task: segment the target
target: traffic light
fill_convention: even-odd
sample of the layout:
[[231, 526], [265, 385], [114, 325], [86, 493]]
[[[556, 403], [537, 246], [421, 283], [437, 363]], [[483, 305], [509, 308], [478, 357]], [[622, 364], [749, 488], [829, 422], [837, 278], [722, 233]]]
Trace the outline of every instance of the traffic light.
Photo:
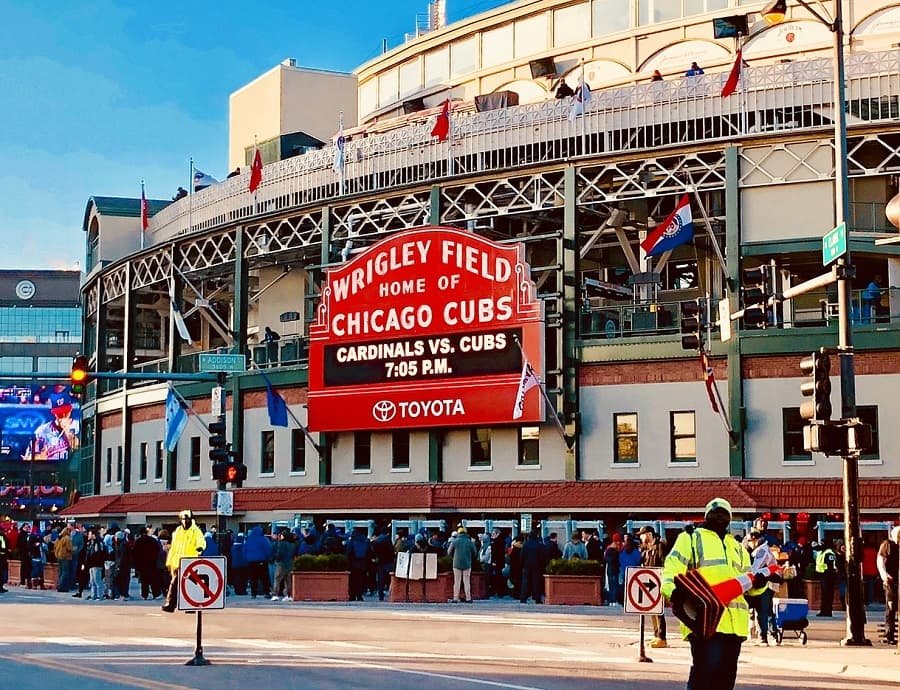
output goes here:
[[682, 348], [686, 350], [702, 350], [703, 338], [702, 330], [704, 323], [700, 300], [693, 300], [680, 302], [680, 327]]
[[741, 289], [744, 313], [743, 318], [745, 328], [766, 328], [769, 324], [768, 312], [769, 308], [768, 303], [769, 299], [774, 293], [774, 287], [771, 280], [771, 267], [767, 265], [762, 265], [757, 267], [744, 269], [742, 273], [743, 277]]
[[70, 379], [70, 386], [71, 394], [76, 397], [81, 397], [85, 391], [90, 379], [90, 374], [88, 360], [86, 356], [82, 355], [76, 355], [73, 359], [71, 368]]
[[800, 414], [803, 419], [815, 422], [826, 422], [830, 420], [832, 412], [831, 400], [830, 363], [830, 356], [823, 352], [815, 352], [801, 360], [800, 369], [803, 374], [810, 377], [801, 382], [801, 394], [812, 399], [801, 402]]
[[241, 461], [239, 454], [234, 451], [226, 451], [227, 460], [223, 462], [215, 462], [212, 469], [213, 479], [218, 482], [227, 483], [231, 483], [237, 487], [241, 487], [243, 482], [247, 476], [247, 468]]
[[209, 458], [214, 464], [214, 476], [215, 478], [216, 465], [226, 463], [228, 459], [227, 441], [225, 436], [226, 426], [224, 421], [216, 421], [211, 423], [207, 426], [210, 433], [209, 442]]

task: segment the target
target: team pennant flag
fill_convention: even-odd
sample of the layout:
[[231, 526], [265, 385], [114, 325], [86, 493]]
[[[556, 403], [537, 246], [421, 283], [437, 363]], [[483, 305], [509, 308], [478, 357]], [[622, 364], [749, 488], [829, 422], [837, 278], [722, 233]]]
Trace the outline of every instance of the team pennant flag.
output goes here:
[[218, 180], [211, 176], [195, 168], [193, 174], [193, 185], [195, 193], [213, 184], [218, 183]]
[[266, 385], [266, 389], [267, 409], [270, 425], [274, 427], [288, 427], [288, 411], [286, 401], [274, 388], [271, 381], [264, 371], [258, 370]]
[[523, 363], [523, 367], [514, 405], [513, 412], [513, 419], [518, 419], [522, 417], [524, 413], [525, 396], [530, 389], [540, 385], [540, 382], [530, 363], [526, 360]]
[[174, 281], [170, 281], [169, 290], [169, 295], [173, 320], [182, 339], [188, 343], [192, 343], [192, 339], [183, 316], [180, 305], [175, 296], [174, 289]]
[[743, 65], [742, 51], [739, 49], [737, 52], [735, 62], [725, 83], [721, 92], [721, 97], [725, 98], [733, 94], [736, 90], [741, 76]]
[[714, 372], [709, 362], [708, 356], [706, 352], [701, 350], [700, 355], [700, 363], [709, 400], [712, 409], [717, 415], [720, 411], [716, 400]]
[[249, 183], [249, 189], [250, 193], [254, 193], [260, 185], [262, 181], [263, 167], [260, 150], [257, 147], [251, 169], [251, 173]]
[[185, 408], [170, 386], [166, 399], [165, 408], [165, 446], [169, 452], [174, 451], [188, 420], [188, 416]]
[[689, 197], [686, 193], [679, 201], [674, 211], [648, 235], [641, 245], [648, 256], [654, 256], [689, 242], [693, 239], [694, 229]]
[[443, 104], [441, 112], [439, 114], [431, 131], [431, 136], [437, 137], [439, 141], [443, 142], [449, 137], [451, 125], [450, 121], [451, 103], [449, 97]]

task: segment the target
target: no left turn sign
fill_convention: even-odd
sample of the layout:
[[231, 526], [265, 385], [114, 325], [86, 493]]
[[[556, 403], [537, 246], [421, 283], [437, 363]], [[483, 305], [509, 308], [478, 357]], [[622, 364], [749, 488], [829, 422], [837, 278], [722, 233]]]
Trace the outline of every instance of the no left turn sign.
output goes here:
[[629, 613], [648, 615], [662, 615], [664, 606], [661, 586], [662, 568], [638, 567], [627, 567], [626, 571], [625, 586], [625, 601], [624, 612]]
[[184, 558], [180, 559], [178, 598], [178, 610], [191, 611], [219, 609], [225, 609], [226, 558], [222, 557], [208, 557], [206, 558]]

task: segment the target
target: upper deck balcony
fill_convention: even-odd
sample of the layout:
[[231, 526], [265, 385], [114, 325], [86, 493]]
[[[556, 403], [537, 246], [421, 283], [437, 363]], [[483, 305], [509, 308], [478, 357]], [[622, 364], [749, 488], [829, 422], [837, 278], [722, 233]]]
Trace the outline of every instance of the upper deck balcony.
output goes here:
[[[333, 202], [336, 197], [378, 193], [460, 177], [480, 175], [601, 156], [632, 155], [668, 147], [731, 142], [792, 132], [828, 130], [833, 126], [832, 67], [830, 58], [745, 68], [740, 91], [728, 98], [720, 97], [727, 73], [711, 74], [594, 92], [584, 115], [570, 119], [571, 98], [478, 113], [468, 112], [453, 115], [451, 139], [441, 143], [430, 135], [433, 117], [410, 122], [407, 126], [379, 134], [359, 134], [346, 143], [344, 174], [334, 171], [334, 146], [265, 166], [262, 183], [255, 196], [247, 191], [248, 173], [212, 186], [159, 211], [151, 220], [148, 236], [155, 245], [189, 233], [209, 230], [314, 205]], [[875, 123], [900, 123], [900, 50], [848, 55], [846, 68], [849, 129]], [[849, 175], [864, 174], [864, 170], [850, 166]], [[635, 185], [634, 197], [644, 193]]]

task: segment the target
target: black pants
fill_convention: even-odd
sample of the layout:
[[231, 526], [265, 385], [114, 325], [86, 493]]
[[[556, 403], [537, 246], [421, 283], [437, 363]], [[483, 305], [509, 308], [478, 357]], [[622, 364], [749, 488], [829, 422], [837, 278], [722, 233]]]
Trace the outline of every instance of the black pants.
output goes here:
[[886, 639], [895, 644], [897, 637], [897, 631], [895, 627], [898, 608], [898, 588], [895, 580], [890, 584], [884, 584], [885, 600], [886, 604], [885, 611], [885, 621]]
[[141, 585], [141, 596], [145, 599], [152, 594], [153, 598], [160, 596], [162, 588], [161, 583], [162, 580], [160, 571], [155, 567], [138, 572]]
[[821, 575], [821, 601], [819, 615], [827, 617], [832, 615], [835, 581], [835, 573], [831, 571], [827, 571]]
[[519, 596], [521, 603], [526, 603], [530, 595], [536, 603], [541, 603], [542, 599], [541, 594], [541, 585], [543, 578], [542, 571], [538, 568], [523, 568], [521, 588]]
[[255, 561], [249, 563], [249, 579], [251, 594], [255, 597], [258, 593], [269, 597], [268, 568], [266, 561]]
[[737, 665], [743, 638], [731, 634], [715, 633], [709, 640], [702, 640], [693, 635], [689, 637], [692, 659], [692, 664], [686, 690], [733, 690], [736, 681]]
[[30, 584], [29, 580], [31, 579], [32, 568], [30, 556], [21, 558], [20, 569], [20, 585]]

